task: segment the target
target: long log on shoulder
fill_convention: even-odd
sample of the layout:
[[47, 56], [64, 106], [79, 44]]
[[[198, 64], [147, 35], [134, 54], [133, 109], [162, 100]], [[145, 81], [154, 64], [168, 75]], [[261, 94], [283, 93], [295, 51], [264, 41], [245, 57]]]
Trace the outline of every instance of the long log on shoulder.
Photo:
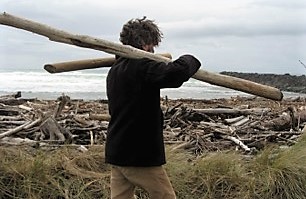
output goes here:
[[[125, 45], [100, 39], [94, 37], [83, 35], [76, 35], [60, 30], [51, 27], [46, 25], [29, 20], [14, 16], [4, 12], [0, 16], [0, 24], [10, 26], [32, 32], [49, 38], [49, 40], [78, 46], [81, 47], [93, 49], [103, 51], [107, 53], [118, 55], [124, 57], [136, 59], [143, 58], [147, 58], [158, 61], [167, 63], [172, 61], [171, 59], [164, 57], [160, 55], [147, 52]], [[282, 100], [283, 96], [282, 92], [278, 89], [270, 86], [260, 84], [250, 81], [234, 77], [223, 75], [216, 73], [206, 71], [199, 69], [192, 78], [212, 84], [236, 90], [270, 99], [277, 100]]]

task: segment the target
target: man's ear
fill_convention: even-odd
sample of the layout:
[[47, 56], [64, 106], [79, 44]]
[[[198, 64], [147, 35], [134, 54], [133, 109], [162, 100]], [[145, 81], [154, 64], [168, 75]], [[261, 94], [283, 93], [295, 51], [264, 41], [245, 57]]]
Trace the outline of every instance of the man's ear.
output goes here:
[[148, 51], [149, 50], [149, 46], [147, 45], [143, 45], [142, 48], [144, 51]]
[[145, 44], [147, 45], [143, 45], [142, 49], [143, 47], [143, 51], [144, 50], [148, 52], [154, 53], [154, 45], [153, 44], [151, 45]]

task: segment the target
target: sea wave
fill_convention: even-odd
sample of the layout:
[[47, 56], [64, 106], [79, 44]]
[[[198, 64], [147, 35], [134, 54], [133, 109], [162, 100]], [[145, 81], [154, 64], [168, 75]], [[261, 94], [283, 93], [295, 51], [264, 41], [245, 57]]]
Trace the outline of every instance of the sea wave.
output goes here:
[[0, 91], [5, 92], [13, 92], [17, 90], [27, 92], [83, 92], [81, 91], [95, 92], [102, 89], [106, 86], [106, 73], [91, 73], [73, 72], [67, 73], [51, 74], [44, 72], [4, 72], [0, 73]]
[[[33, 71], [0, 71], [0, 95], [5, 95], [15, 93], [20, 90], [23, 97], [28, 98], [51, 99], [55, 99], [63, 94], [69, 95], [72, 98], [89, 100], [102, 99], [106, 99], [106, 84], [107, 70], [91, 70], [77, 71], [66, 73], [51, 74], [44, 71]], [[161, 89], [161, 96], [176, 99], [185, 98], [202, 99], [225, 98], [229, 98], [233, 96], [253, 96], [242, 92], [209, 84], [195, 79], [191, 79], [184, 83], [180, 88], [166, 89]], [[295, 97], [299, 96], [306, 97], [306, 94], [284, 92], [284, 97]]]

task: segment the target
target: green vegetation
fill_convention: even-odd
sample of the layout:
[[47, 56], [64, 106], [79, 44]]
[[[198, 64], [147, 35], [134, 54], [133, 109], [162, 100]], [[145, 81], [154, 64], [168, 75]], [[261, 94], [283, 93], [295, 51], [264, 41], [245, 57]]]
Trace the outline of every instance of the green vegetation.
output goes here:
[[[277, 147], [271, 147], [250, 158], [234, 152], [217, 152], [204, 154], [200, 157], [195, 157], [183, 151], [172, 150], [171, 146], [167, 147], [168, 162], [166, 168], [177, 194], [178, 198], [205, 199], [225, 198], [230, 199], [234, 198], [243, 199], [301, 199], [306, 198], [306, 138], [304, 134], [296, 145], [286, 149], [281, 149]], [[41, 150], [23, 147], [0, 147], [1, 162], [0, 167], [0, 198], [29, 198], [33, 199], [48, 198], [109, 198], [109, 167], [104, 162], [103, 147], [95, 146], [85, 152], [81, 152], [71, 147], [64, 147], [52, 150]], [[137, 188], [137, 194], [139, 198], [148, 198], [145, 192]]]

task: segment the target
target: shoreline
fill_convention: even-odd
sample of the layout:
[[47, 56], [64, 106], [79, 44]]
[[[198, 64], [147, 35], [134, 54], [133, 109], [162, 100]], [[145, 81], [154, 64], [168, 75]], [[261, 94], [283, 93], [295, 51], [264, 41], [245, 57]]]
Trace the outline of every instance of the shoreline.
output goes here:
[[[261, 98], [261, 97], [237, 91], [225, 92], [208, 92], [202, 93], [201, 91], [197, 92], [192, 92], [182, 89], [171, 89], [161, 92], [161, 98], [167, 98], [173, 100], [187, 99], [188, 100], [204, 100], [223, 99], [240, 98], [238, 97], [255, 98], [253, 97]], [[63, 95], [69, 96], [72, 100], [92, 101], [97, 100], [107, 100], [106, 93], [104, 92], [76, 92], [78, 93], [68, 92], [21, 92], [21, 97], [19, 98], [26, 99], [49, 100], [55, 100], [59, 97]], [[282, 91], [283, 95], [284, 95], [283, 99], [297, 98], [299, 97], [306, 98], [306, 93], [299, 93]], [[14, 95], [18, 92], [0, 92], [0, 96], [9, 96]]]
[[[0, 79], [1, 79], [3, 88], [0, 88], [0, 96], [12, 94], [20, 90], [23, 98], [35, 98], [43, 100], [55, 100], [64, 93], [74, 99], [92, 100], [107, 99], [106, 94], [106, 89], [105, 80], [106, 74], [80, 73], [81, 72], [60, 74], [56, 76], [52, 76], [44, 74], [39, 74], [28, 72], [24, 72], [16, 74], [14, 73], [3, 74]], [[167, 97], [170, 99], [214, 99], [225, 98], [227, 99], [238, 96], [246, 96], [253, 97], [254, 95], [223, 87], [210, 84], [193, 79], [191, 79], [178, 88], [169, 89], [161, 89], [161, 97]], [[306, 97], [306, 75], [301, 75], [299, 76], [287, 74], [282, 75], [274, 74], [246, 73], [234, 72], [221, 72], [220, 74], [237, 77], [265, 85], [271, 86], [282, 91], [284, 98], [301, 97]], [[14, 81], [9, 84], [6, 83], [13, 79]]]

